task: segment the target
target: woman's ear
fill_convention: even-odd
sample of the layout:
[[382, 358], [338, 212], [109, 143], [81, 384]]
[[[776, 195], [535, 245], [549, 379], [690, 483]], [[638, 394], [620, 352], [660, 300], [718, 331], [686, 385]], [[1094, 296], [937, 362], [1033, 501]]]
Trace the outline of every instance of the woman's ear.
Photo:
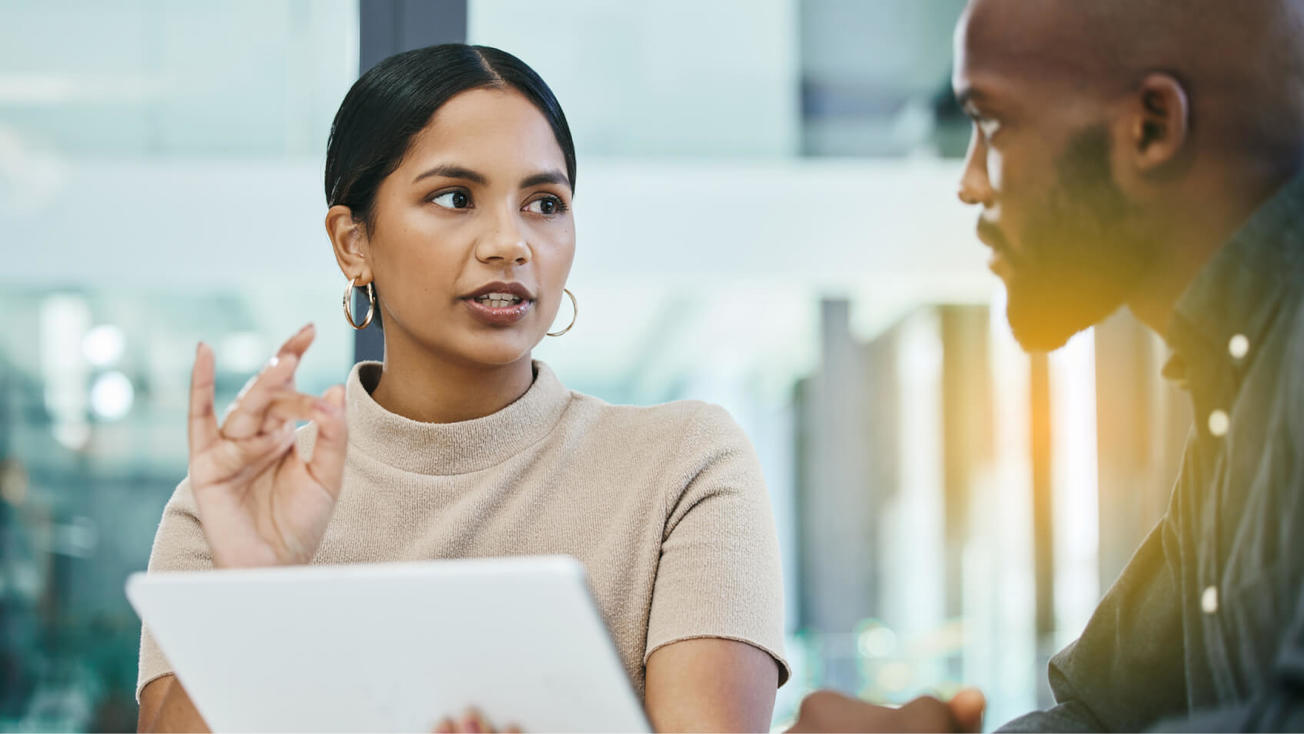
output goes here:
[[372, 281], [372, 275], [368, 258], [370, 246], [365, 222], [357, 220], [348, 206], [334, 205], [328, 210], [325, 220], [326, 229], [331, 241], [338, 265], [346, 277], [353, 279], [356, 285], [361, 286]]

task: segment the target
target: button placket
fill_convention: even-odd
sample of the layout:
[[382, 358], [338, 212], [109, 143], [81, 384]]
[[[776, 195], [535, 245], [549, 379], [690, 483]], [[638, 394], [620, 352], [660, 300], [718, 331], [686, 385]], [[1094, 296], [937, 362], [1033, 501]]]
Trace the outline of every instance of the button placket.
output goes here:
[[1210, 434], [1216, 437], [1224, 437], [1230, 428], [1230, 419], [1227, 413], [1221, 409], [1215, 409], [1209, 414], [1207, 423]]
[[1205, 587], [1201, 595], [1201, 609], [1207, 615], [1212, 615], [1217, 613], [1219, 608], [1219, 603], [1218, 590], [1216, 585], [1210, 585]]
[[1230, 338], [1228, 345], [1228, 352], [1233, 359], [1238, 361], [1244, 359], [1248, 353], [1250, 345], [1248, 338], [1243, 334], [1237, 333]]

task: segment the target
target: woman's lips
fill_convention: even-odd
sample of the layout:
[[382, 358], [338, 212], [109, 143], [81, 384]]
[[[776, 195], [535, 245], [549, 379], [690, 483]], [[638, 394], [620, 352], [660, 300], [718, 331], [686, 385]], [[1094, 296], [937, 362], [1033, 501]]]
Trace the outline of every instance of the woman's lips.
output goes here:
[[532, 308], [535, 301], [524, 299], [517, 303], [507, 306], [495, 307], [474, 298], [464, 298], [463, 302], [472, 316], [484, 323], [493, 326], [508, 326], [516, 323], [523, 319]]

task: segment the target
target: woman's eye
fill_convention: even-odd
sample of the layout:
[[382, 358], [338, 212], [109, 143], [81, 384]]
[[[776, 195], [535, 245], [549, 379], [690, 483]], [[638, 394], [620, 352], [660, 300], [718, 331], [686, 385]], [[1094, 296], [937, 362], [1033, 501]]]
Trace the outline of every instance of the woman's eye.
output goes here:
[[438, 195], [431, 199], [432, 202], [439, 206], [452, 209], [464, 209], [469, 207], [471, 202], [468, 193], [461, 191], [450, 191]]
[[559, 198], [552, 196], [547, 196], [535, 200], [526, 205], [526, 210], [547, 216], [559, 214], [565, 211], [565, 205]]

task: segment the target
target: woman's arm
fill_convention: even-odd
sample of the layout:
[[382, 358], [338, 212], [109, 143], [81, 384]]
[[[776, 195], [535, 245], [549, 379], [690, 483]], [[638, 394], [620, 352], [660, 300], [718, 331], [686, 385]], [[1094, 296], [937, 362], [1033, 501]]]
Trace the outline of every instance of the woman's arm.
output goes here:
[[210, 732], [209, 728], [189, 698], [185, 690], [173, 675], [165, 675], [147, 684], [141, 691], [137, 732]]
[[647, 661], [645, 705], [650, 722], [656, 732], [769, 732], [779, 675], [778, 665], [769, 654], [747, 643], [724, 639], [702, 638], [671, 643], [653, 652]]
[[[764, 732], [769, 730], [777, 685], [778, 666], [768, 654], [748, 644], [730, 640], [705, 638], [677, 642], [658, 649], [648, 660], [646, 678], [646, 709], [654, 729], [659, 732], [711, 731], [716, 732]], [[167, 674], [151, 682], [141, 691], [138, 732], [209, 732], [208, 727], [175, 677]]]

